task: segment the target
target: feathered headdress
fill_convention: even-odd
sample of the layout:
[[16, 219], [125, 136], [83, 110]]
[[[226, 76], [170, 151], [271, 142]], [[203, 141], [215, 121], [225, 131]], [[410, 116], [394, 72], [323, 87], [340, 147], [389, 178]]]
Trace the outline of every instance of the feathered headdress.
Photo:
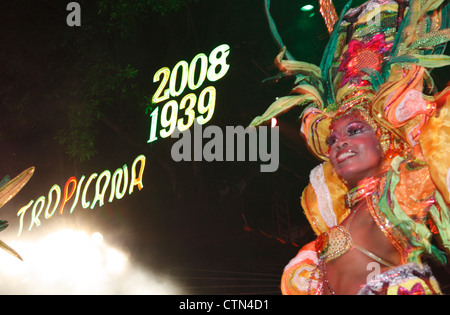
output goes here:
[[[352, 0], [346, 4], [340, 17], [337, 16], [331, 0], [319, 0], [330, 38], [319, 66], [285, 58], [286, 48], [282, 49], [274, 61], [282, 73], [297, 76], [291, 94], [276, 100], [263, 115], [256, 117], [249, 125], [258, 126], [296, 106], [304, 107], [301, 117], [301, 131], [309, 148], [316, 157], [326, 162], [311, 172], [311, 182], [303, 193], [302, 206], [317, 235], [344, 219], [348, 213], [343, 200], [348, 190], [333, 171], [328, 160], [326, 139], [330, 132], [330, 125], [333, 120], [356, 110], [367, 120], [377, 133], [390, 169], [381, 181], [379, 195], [378, 206], [386, 222], [402, 230], [409, 240], [398, 246], [406, 253], [405, 260], [416, 260], [423, 251], [442, 257], [428, 241], [432, 231], [439, 233], [445, 247], [450, 249], [450, 158], [450, 87], [437, 94], [429, 71], [434, 68], [450, 65], [450, 57], [442, 54], [450, 37], [449, 20], [450, 6], [447, 0], [371, 0], [357, 8], [351, 9]], [[432, 222], [428, 222], [428, 212], [432, 217]]]
[[[350, 9], [352, 0], [345, 6], [341, 18], [337, 18], [332, 2], [320, 0], [321, 12], [331, 33], [331, 37], [322, 59], [320, 66], [294, 60], [284, 60], [286, 48], [282, 49], [275, 62], [281, 72], [296, 76], [295, 86], [289, 96], [282, 97], [272, 104], [263, 115], [255, 118], [250, 125], [257, 126], [287, 111], [295, 106], [304, 106], [301, 130], [311, 151], [321, 160], [327, 160], [327, 146], [325, 142], [331, 120], [341, 116], [355, 109], [361, 110], [396, 137], [389, 135], [390, 143], [385, 145], [385, 151], [389, 146], [400, 154], [398, 142], [404, 141], [410, 148], [417, 144], [420, 130], [436, 110], [436, 102], [443, 94], [433, 97], [422, 94], [422, 86], [424, 79], [431, 88], [432, 82], [428, 69], [450, 65], [450, 57], [441, 55], [446, 43], [450, 38], [447, 16], [450, 10], [443, 0], [425, 1], [412, 1], [408, 10], [407, 1], [372, 0], [357, 9]], [[442, 6], [442, 10], [430, 16], [426, 13], [437, 9]]]

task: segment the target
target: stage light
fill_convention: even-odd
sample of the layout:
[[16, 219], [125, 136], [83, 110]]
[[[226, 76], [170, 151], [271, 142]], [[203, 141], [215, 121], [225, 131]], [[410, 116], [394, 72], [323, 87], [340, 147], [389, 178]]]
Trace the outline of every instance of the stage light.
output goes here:
[[40, 239], [12, 241], [8, 242], [22, 255], [24, 262], [6, 253], [0, 252], [0, 294], [45, 294], [168, 294], [182, 294], [180, 288], [174, 285], [171, 280], [163, 275], [157, 275], [146, 267], [141, 266], [129, 260], [129, 255], [107, 244], [102, 234], [98, 232], [92, 234], [77, 230], [69, 230], [65, 229], [53, 232]]
[[305, 12], [306, 12], [310, 11], [314, 9], [314, 6], [309, 4], [307, 5], [305, 5], [301, 7], [301, 10]]

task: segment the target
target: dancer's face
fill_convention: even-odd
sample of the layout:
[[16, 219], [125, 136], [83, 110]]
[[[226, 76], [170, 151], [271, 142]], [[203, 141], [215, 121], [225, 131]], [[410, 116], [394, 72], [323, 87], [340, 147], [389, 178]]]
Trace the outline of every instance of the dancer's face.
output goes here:
[[377, 175], [382, 159], [382, 150], [375, 132], [365, 120], [357, 115], [345, 116], [335, 121], [332, 126], [330, 134], [327, 140], [329, 147], [329, 154], [330, 160], [336, 171], [347, 183], [350, 189], [355, 187], [361, 179]]

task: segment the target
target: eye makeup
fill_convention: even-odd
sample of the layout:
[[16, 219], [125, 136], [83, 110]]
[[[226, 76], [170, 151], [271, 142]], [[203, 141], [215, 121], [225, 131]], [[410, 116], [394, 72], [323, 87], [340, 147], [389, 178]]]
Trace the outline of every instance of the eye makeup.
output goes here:
[[[352, 121], [346, 126], [345, 130], [345, 134], [340, 137], [343, 137], [352, 136], [371, 130], [370, 126], [363, 122], [357, 121]], [[336, 130], [335, 130], [330, 133], [331, 134], [327, 137], [326, 142], [328, 146], [332, 146], [339, 138], [340, 136], [338, 131]]]

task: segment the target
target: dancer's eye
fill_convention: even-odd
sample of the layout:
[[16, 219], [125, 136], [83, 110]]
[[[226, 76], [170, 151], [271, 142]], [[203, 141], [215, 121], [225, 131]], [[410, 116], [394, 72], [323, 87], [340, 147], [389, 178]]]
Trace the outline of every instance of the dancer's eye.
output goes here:
[[365, 128], [366, 127], [362, 124], [352, 123], [354, 124], [349, 125], [347, 129], [347, 135], [352, 136], [364, 132]]

